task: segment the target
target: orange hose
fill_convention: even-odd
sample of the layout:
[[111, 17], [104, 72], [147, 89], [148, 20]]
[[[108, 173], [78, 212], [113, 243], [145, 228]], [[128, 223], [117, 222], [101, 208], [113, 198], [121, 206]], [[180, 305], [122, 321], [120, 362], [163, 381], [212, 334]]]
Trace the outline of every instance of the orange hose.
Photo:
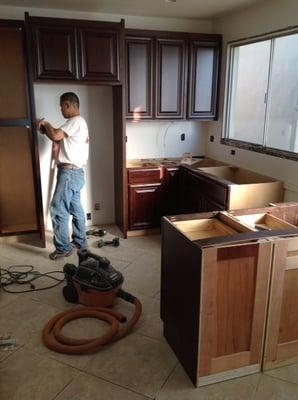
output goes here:
[[[60, 353], [71, 354], [83, 354], [98, 350], [102, 346], [120, 339], [128, 334], [137, 322], [142, 312], [142, 306], [140, 301], [135, 297], [133, 303], [135, 306], [134, 314], [125, 327], [121, 330], [119, 330], [119, 321], [123, 323], [126, 319], [123, 315], [115, 311], [102, 307], [86, 307], [82, 309], [72, 309], [58, 314], [48, 321], [42, 332], [42, 338], [45, 345], [52, 350]], [[61, 332], [64, 325], [69, 321], [80, 318], [87, 318], [92, 317], [108, 322], [110, 326], [109, 330], [103, 335], [99, 337], [91, 339], [77, 339], [64, 336]]]

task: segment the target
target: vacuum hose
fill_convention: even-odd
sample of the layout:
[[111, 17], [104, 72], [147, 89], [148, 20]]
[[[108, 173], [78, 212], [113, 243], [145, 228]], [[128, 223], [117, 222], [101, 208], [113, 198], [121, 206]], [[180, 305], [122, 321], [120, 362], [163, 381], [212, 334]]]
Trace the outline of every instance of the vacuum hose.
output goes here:
[[[119, 331], [119, 322], [126, 322], [126, 317], [116, 311], [103, 307], [87, 307], [79, 309], [78, 308], [59, 313], [47, 322], [42, 332], [42, 338], [45, 345], [52, 350], [60, 353], [71, 354], [82, 354], [94, 352], [104, 345], [114, 342], [129, 334], [132, 329], [137, 322], [142, 312], [142, 306], [139, 300], [135, 297], [120, 289], [117, 296], [135, 305], [134, 314], [123, 329]], [[88, 318], [91, 317], [96, 318], [108, 322], [110, 325], [110, 329], [103, 335], [96, 338], [88, 339], [77, 339], [64, 336], [61, 332], [63, 327], [68, 322], [80, 318]]]

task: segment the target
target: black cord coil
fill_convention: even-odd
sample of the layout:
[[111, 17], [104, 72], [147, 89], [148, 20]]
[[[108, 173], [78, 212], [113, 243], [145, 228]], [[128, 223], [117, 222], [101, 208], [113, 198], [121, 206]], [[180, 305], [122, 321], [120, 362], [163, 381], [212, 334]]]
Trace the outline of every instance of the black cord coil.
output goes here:
[[[0, 267], [0, 288], [4, 291], [10, 293], [17, 293], [15, 294], [49, 289], [59, 285], [64, 281], [64, 274], [62, 271], [51, 271], [44, 273], [34, 270], [34, 266], [30, 265], [12, 265], [6, 268]], [[37, 288], [36, 285], [37, 280], [41, 278], [47, 278], [55, 281], [55, 283], [51, 285], [44, 287]], [[20, 290], [12, 290], [7, 288], [12, 285], [29, 285], [30, 289]], [[63, 274], [62, 280], [54, 276], [52, 276], [55, 274]]]

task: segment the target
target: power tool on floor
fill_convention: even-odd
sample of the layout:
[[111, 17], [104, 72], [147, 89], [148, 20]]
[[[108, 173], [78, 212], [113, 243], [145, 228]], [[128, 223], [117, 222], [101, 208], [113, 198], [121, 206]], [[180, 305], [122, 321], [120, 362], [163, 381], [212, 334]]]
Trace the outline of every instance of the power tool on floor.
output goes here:
[[[63, 312], [53, 317], [45, 326], [43, 330], [42, 336], [44, 344], [51, 349], [57, 352], [72, 354], [84, 354], [95, 350], [104, 345], [115, 341], [127, 335], [132, 329], [137, 322], [142, 312], [142, 306], [139, 300], [131, 294], [126, 292], [122, 288], [123, 280], [123, 275], [112, 266], [107, 258], [92, 253], [86, 249], [82, 249], [78, 251], [79, 262], [77, 267], [73, 264], [65, 264], [64, 271], [66, 285], [63, 289], [63, 295], [66, 300], [72, 303], [78, 303], [87, 307], [77, 308]], [[104, 320], [110, 324], [110, 328], [108, 332], [101, 336], [93, 339], [76, 339], [67, 337], [62, 334], [62, 329], [65, 324], [70, 321], [79, 318], [87, 318], [93, 317]], [[119, 322], [126, 322], [126, 317], [118, 312], [107, 307], [113, 306], [118, 296], [119, 297], [135, 306], [134, 313], [123, 329], [119, 330]]]

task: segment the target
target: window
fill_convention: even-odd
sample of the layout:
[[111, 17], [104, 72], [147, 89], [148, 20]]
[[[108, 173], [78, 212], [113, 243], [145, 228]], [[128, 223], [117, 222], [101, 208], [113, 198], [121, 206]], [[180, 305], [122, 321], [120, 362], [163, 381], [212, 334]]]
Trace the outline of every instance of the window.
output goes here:
[[298, 35], [297, 31], [278, 36], [267, 38], [260, 38], [256, 41], [229, 44], [230, 54], [225, 109], [224, 138], [223, 142], [229, 144], [229, 142], [240, 147], [248, 147], [253, 150], [267, 152], [277, 155], [289, 154], [289, 158], [297, 159], [298, 151]]

